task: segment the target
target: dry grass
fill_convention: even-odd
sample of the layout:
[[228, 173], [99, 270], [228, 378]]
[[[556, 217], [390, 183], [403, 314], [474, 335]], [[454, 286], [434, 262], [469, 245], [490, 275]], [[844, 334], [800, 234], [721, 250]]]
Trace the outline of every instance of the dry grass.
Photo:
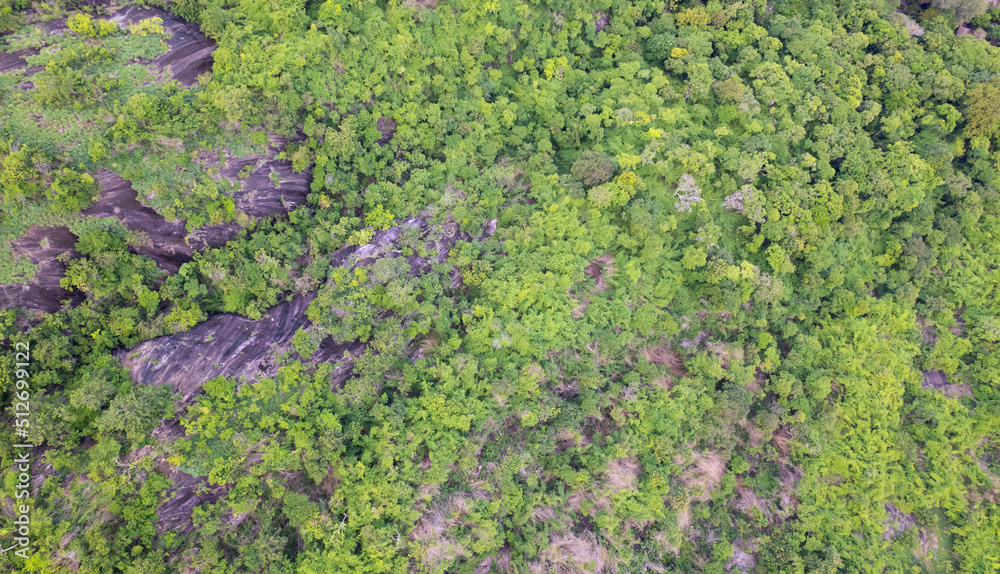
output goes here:
[[64, 537], [60, 541], [61, 547], [60, 551], [56, 553], [55, 559], [55, 563], [62, 568], [69, 572], [75, 573], [78, 572], [81, 563], [77, 550], [68, 550], [66, 545], [62, 542], [68, 537]]
[[723, 368], [729, 369], [731, 363], [743, 364], [744, 356], [744, 352], [743, 348], [735, 344], [718, 342], [710, 342], [705, 345], [711, 352], [722, 359]]
[[766, 435], [756, 423], [749, 419], [745, 419], [740, 422], [740, 426], [748, 433], [749, 441], [751, 447], [756, 448], [760, 446]]
[[744, 542], [738, 538], [733, 545], [734, 552], [727, 562], [726, 570], [730, 572], [738, 572], [742, 574], [747, 574], [754, 571], [756, 564], [756, 560], [751, 552], [756, 550], [755, 546]]
[[497, 571], [505, 573], [511, 571], [511, 561], [509, 549], [503, 548], [500, 551], [500, 558], [496, 561]]
[[559, 574], [573, 574], [598, 573], [608, 571], [610, 564], [607, 551], [601, 547], [592, 533], [578, 534], [565, 532], [551, 536], [549, 547], [543, 552], [543, 563], [535, 565], [544, 567], [543, 572], [555, 572]]
[[173, 138], [169, 138], [162, 136], [157, 136], [156, 139], [159, 144], [172, 151], [179, 152], [183, 151], [184, 147], [183, 141], [181, 139]]
[[434, 483], [432, 484], [422, 484], [418, 490], [418, 499], [423, 500], [429, 500], [438, 494], [440, 490], [440, 483]]
[[585, 494], [581, 492], [574, 492], [567, 498], [566, 503], [566, 507], [574, 511], [578, 511], [581, 507], [583, 501], [587, 498]]
[[421, 341], [419, 348], [420, 352], [424, 354], [430, 354], [436, 345], [440, 342], [437, 336], [429, 335]]
[[794, 491], [796, 486], [801, 479], [801, 471], [793, 466], [783, 465], [779, 473], [778, 479], [782, 487], [778, 494], [781, 505], [781, 516], [788, 516], [794, 513], [799, 501], [794, 495]]
[[648, 362], [655, 364], [668, 366], [672, 369], [684, 369], [683, 359], [677, 354], [671, 351], [668, 347], [662, 346], [645, 348], [641, 352]]
[[802, 474], [800, 470], [791, 466], [782, 466], [779, 472], [778, 480], [784, 490], [793, 490], [801, 479]]
[[656, 347], [649, 347], [642, 349], [641, 353], [646, 360], [653, 364], [668, 366], [670, 372], [669, 376], [657, 379], [653, 382], [658, 386], [668, 390], [673, 387], [675, 380], [686, 376], [688, 372], [684, 364], [683, 358], [679, 354], [672, 352], [667, 346], [660, 346]]
[[653, 380], [653, 384], [665, 390], [669, 390], [673, 388], [674, 384], [674, 380], [670, 377], [664, 377]]
[[784, 455], [786, 455], [791, 451], [788, 442], [792, 437], [792, 432], [784, 426], [778, 428], [772, 436], [771, 441], [772, 445], [780, 452]]
[[595, 367], [600, 367], [611, 363], [612, 359], [609, 355], [602, 355], [597, 339], [594, 339], [591, 343], [583, 348], [592, 354], [592, 360]]
[[646, 561], [643, 566], [646, 571], [655, 572], [659, 573], [666, 572], [666, 568], [662, 565], [647, 561]]
[[681, 481], [689, 490], [701, 486], [701, 493], [691, 500], [708, 500], [712, 491], [717, 488], [725, 471], [725, 463], [716, 451], [709, 450], [694, 454], [693, 464], [682, 473]]
[[611, 490], [615, 491], [626, 490], [635, 490], [637, 478], [641, 471], [641, 465], [635, 457], [629, 457], [615, 459], [609, 462], [607, 468], [607, 483]]
[[550, 507], [537, 507], [532, 510], [532, 519], [535, 521], [544, 523], [553, 521], [557, 516], [557, 515], [554, 509]]
[[[677, 517], [677, 523], [678, 529], [682, 532], [689, 530], [691, 526], [692, 520], [689, 507], [685, 506], [682, 510], [678, 512]], [[674, 553], [678, 552], [675, 548]]]
[[679, 547], [681, 543], [681, 538], [677, 532], [672, 532], [668, 529], [655, 532], [651, 537], [659, 546], [659, 557], [662, 559], [665, 554], [669, 553], [675, 556], [679, 555]]
[[767, 501], [758, 497], [752, 489], [743, 487], [738, 481], [735, 491], [735, 495], [732, 499], [732, 506], [747, 515], [752, 517], [752, 509], [757, 508], [767, 520], [771, 522], [773, 514]]
[[468, 556], [466, 550], [456, 541], [454, 537], [447, 534], [450, 529], [461, 521], [461, 516], [467, 509], [470, 495], [464, 494], [456, 494], [447, 501], [421, 517], [409, 535], [413, 542], [415, 554], [423, 565], [431, 568], [454, 559]]

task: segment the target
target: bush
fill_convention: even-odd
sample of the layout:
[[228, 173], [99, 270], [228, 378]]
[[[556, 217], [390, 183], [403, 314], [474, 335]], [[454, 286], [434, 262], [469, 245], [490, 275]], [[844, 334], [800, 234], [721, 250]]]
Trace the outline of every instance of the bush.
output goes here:
[[86, 173], [79, 173], [73, 170], [65, 168], [55, 178], [45, 195], [51, 202], [52, 209], [58, 213], [77, 213], [98, 199], [98, 193], [99, 185], [93, 177]]

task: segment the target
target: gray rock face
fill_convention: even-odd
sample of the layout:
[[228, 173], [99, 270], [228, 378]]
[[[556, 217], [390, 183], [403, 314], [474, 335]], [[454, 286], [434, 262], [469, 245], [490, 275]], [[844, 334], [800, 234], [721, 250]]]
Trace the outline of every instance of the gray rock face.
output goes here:
[[117, 217], [130, 230], [144, 234], [149, 240], [134, 249], [135, 253], [152, 257], [165, 272], [175, 273], [181, 265], [191, 259], [195, 250], [220, 247], [237, 236], [240, 228], [235, 224], [224, 224], [202, 228], [189, 236], [183, 222], [169, 222], [151, 208], [143, 205], [138, 201], [136, 192], [130, 183], [114, 172], [102, 169], [96, 174], [101, 187], [99, 199], [95, 204], [83, 211], [83, 215], [102, 217]]
[[187, 233], [182, 222], [170, 223], [152, 209], [139, 203], [136, 192], [130, 183], [117, 174], [102, 168], [96, 175], [101, 187], [99, 198], [97, 202], [82, 212], [83, 215], [101, 217], [117, 217], [132, 231], [140, 231], [146, 234], [149, 240], [135, 250], [138, 254], [150, 256], [166, 271], [170, 273], [176, 272], [182, 264], [191, 258], [194, 251], [183, 241]]
[[[275, 306], [256, 321], [233, 314], [216, 315], [185, 333], [160, 337], [142, 343], [131, 350], [120, 350], [115, 353], [129, 371], [133, 380], [142, 384], [170, 384], [175, 392], [182, 395], [182, 401], [187, 402], [200, 393], [205, 382], [219, 376], [253, 379], [276, 376], [278, 366], [274, 356], [290, 349], [292, 338], [297, 329], [310, 325], [305, 313], [315, 294], [305, 296], [297, 295], [291, 301]], [[354, 354], [364, 347], [359, 344], [339, 344], [327, 339], [312, 359], [313, 363], [341, 359], [345, 351]]]
[[965, 396], [973, 396], [971, 389], [967, 383], [949, 383], [946, 375], [943, 371], [937, 370], [923, 371], [924, 381], [921, 388], [937, 391], [942, 393], [946, 396], [953, 398], [959, 398]]
[[[257, 154], [241, 158], [230, 158], [221, 169], [221, 176], [236, 180], [240, 171], [246, 166], [250, 166], [251, 171], [248, 177], [241, 179], [242, 188], [233, 194], [237, 208], [253, 217], [264, 217], [286, 212], [298, 205], [304, 204], [310, 191], [311, 171], [306, 169], [301, 173], [295, 173], [292, 168], [292, 161], [278, 159], [274, 157], [285, 145], [284, 137], [272, 136], [268, 155]], [[278, 180], [278, 188], [274, 184], [271, 173], [275, 173]]]
[[594, 15], [594, 21], [596, 33], [600, 33], [610, 22], [610, 19], [605, 12], [595, 11], [593, 15]]
[[193, 476], [185, 473], [164, 463], [158, 470], [166, 474], [173, 483], [172, 487], [163, 493], [163, 501], [157, 510], [158, 521], [156, 526], [159, 533], [170, 532], [190, 533], [195, 529], [191, 519], [194, 508], [206, 503], [214, 503], [229, 490], [229, 485], [209, 487], [206, 478]]
[[[222, 246], [238, 235], [240, 228], [235, 222], [205, 227], [188, 235], [183, 221], [170, 222], [150, 208], [139, 202], [131, 183], [111, 171], [99, 170], [95, 175], [101, 186], [100, 199], [82, 215], [117, 218], [145, 240], [132, 251], [150, 257], [168, 274], [176, 273], [181, 265], [192, 258], [195, 251]], [[222, 176], [234, 179], [243, 166], [252, 165], [250, 176], [242, 180], [242, 188], [233, 194], [238, 209], [254, 217], [265, 217], [287, 212], [295, 206], [305, 203], [310, 188], [311, 172], [293, 173], [291, 161], [275, 159], [286, 143], [284, 138], [273, 136], [267, 154], [231, 159], [221, 168]], [[164, 79], [175, 79], [182, 87], [191, 87], [199, 75], [212, 69], [215, 44], [201, 32], [198, 25], [184, 21], [161, 9], [129, 5], [114, 10], [109, 18], [124, 27], [155, 16], [162, 19], [169, 51], [146, 63], [150, 68], [163, 72]], [[0, 285], [0, 307], [25, 307], [51, 312], [59, 309], [65, 299], [76, 305], [84, 300], [83, 294], [71, 293], [58, 287], [66, 267], [54, 258], [64, 251], [74, 258], [75, 237], [64, 228], [58, 234], [63, 240], [53, 242], [53, 248], [40, 249], [36, 237], [28, 235], [13, 247], [15, 253], [27, 255], [39, 268], [37, 276], [26, 285]], [[0, 54], [0, 73], [23, 70], [26, 78], [43, 67], [39, 66], [27, 69], [26, 57], [38, 54], [38, 48]], [[68, 33], [64, 18], [38, 24], [52, 33]], [[278, 187], [271, 178], [272, 172], [277, 175]], [[30, 88], [31, 81], [21, 85]]]
[[883, 523], [885, 529], [883, 535], [884, 540], [889, 540], [897, 537], [917, 525], [918, 521], [916, 514], [910, 513], [904, 513], [890, 503], [885, 503], [885, 509], [888, 517]]
[[0, 305], [6, 308], [23, 307], [50, 312], [60, 309], [63, 301], [67, 300], [74, 304], [79, 304], [85, 297], [80, 293], [74, 293], [60, 287], [60, 279], [64, 276], [65, 264], [56, 257], [65, 253], [66, 260], [80, 256], [75, 250], [76, 237], [65, 227], [30, 227], [25, 235], [16, 241], [11, 247], [15, 256], [25, 256], [37, 266], [36, 275], [25, 285], [0, 285]]
[[24, 70], [27, 66], [26, 57], [38, 54], [40, 50], [37, 48], [31, 48], [8, 53], [0, 53], [0, 73], [10, 72], [16, 70]]
[[177, 81], [183, 87], [191, 87], [202, 73], [211, 72], [214, 61], [212, 54], [216, 47], [215, 43], [201, 32], [199, 25], [184, 21], [161, 9], [152, 7], [148, 8], [132, 5], [120, 8], [109, 18], [124, 27], [149, 18], [158, 17], [162, 19], [165, 33], [173, 37], [165, 40], [169, 50], [150, 62], [151, 66], [165, 72], [166, 76]]
[[[201, 74], [211, 71], [214, 62], [213, 53], [216, 47], [213, 41], [201, 33], [199, 25], [184, 21], [160, 8], [129, 5], [116, 10], [107, 18], [125, 28], [142, 20], [157, 17], [162, 18], [165, 35], [170, 37], [164, 40], [168, 47], [167, 51], [151, 61], [146, 61], [151, 68], [163, 72], [166, 78], [176, 80], [180, 86], [187, 88], [192, 86]], [[0, 73], [18, 70], [23, 70], [26, 78], [44, 69], [44, 66], [34, 66], [28, 69], [25, 57], [39, 53], [39, 49], [27, 49], [8, 54], [0, 54]], [[37, 24], [51, 33], [70, 33], [64, 19], [60, 18], [51, 22]]]

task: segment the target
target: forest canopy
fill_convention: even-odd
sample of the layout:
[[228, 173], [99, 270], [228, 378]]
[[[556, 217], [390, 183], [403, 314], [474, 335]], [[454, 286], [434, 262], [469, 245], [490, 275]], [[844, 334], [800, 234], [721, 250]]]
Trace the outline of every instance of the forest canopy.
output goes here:
[[[15, 533], [13, 445], [27, 439], [34, 447], [30, 558], [0, 552], [0, 564], [12, 571], [56, 573], [753, 572], [996, 572], [1000, 567], [1000, 300], [1000, 9], [983, 0], [894, 3], [883, 0], [576, 0], [146, 0], [142, 3], [0, 0], [0, 338], [0, 385], [5, 395], [0, 447], [5, 484], [0, 543]], [[30, 343], [31, 419], [27, 438], [15, 437], [16, 342]]]

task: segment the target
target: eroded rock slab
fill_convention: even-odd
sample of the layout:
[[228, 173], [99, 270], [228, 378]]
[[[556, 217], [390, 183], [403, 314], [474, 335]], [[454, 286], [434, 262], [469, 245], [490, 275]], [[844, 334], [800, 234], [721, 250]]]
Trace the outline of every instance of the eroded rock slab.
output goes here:
[[885, 508], [887, 515], [887, 519], [883, 523], [884, 528], [883, 539], [889, 540], [897, 537], [917, 525], [918, 521], [916, 514], [902, 512], [892, 504], [886, 503]]
[[968, 384], [962, 383], [960, 384], [948, 383], [946, 375], [943, 371], [937, 370], [931, 370], [927, 371], [923, 371], [924, 380], [922, 388], [937, 391], [942, 393], [946, 396], [952, 398], [958, 398], [964, 396], [974, 396]]
[[210, 487], [205, 477], [192, 476], [169, 465], [164, 460], [157, 465], [157, 471], [166, 475], [174, 484], [163, 493], [163, 501], [157, 510], [158, 521], [156, 525], [158, 533], [171, 532], [189, 533], [194, 530], [192, 518], [193, 509], [205, 503], [213, 503], [226, 494], [230, 487], [226, 485]]
[[[140, 344], [130, 351], [120, 350], [115, 353], [130, 372], [133, 380], [142, 384], [170, 384], [175, 392], [181, 394], [185, 403], [199, 394], [205, 382], [219, 376], [252, 379], [276, 376], [278, 366], [274, 356], [288, 350], [296, 330], [310, 324], [305, 314], [314, 293], [307, 296], [296, 295], [292, 300], [273, 307], [257, 321], [233, 314], [216, 315], [185, 333], [160, 337]], [[311, 359], [316, 362], [341, 359], [345, 350], [352, 353], [361, 349], [361, 344], [338, 344], [328, 340]]]
[[4, 73], [19, 70], [25, 70], [27, 67], [26, 57], [38, 54], [40, 50], [37, 48], [31, 48], [8, 53], [0, 53], [0, 73]]
[[151, 208], [142, 205], [137, 199], [137, 195], [130, 182], [113, 172], [101, 168], [96, 175], [101, 187], [99, 199], [95, 204], [83, 211], [83, 215], [103, 217], [114, 217], [120, 219], [130, 230], [144, 233], [148, 239], [142, 245], [135, 248], [135, 252], [151, 257], [166, 271], [170, 273], [176, 272], [181, 264], [190, 260], [193, 255], [193, 249], [184, 242], [187, 232], [182, 222], [169, 222]]
[[152, 257], [165, 272], [175, 273], [183, 263], [191, 260], [195, 250], [219, 247], [236, 237], [239, 232], [239, 226], [231, 223], [202, 228], [189, 236], [183, 221], [169, 222], [151, 208], [141, 204], [131, 183], [114, 172], [102, 169], [98, 171], [97, 178], [101, 186], [99, 199], [95, 204], [83, 211], [83, 215], [118, 218], [131, 231], [140, 233], [144, 241], [133, 249], [136, 253]]
[[60, 279], [65, 275], [65, 263], [57, 258], [63, 253], [65, 260], [80, 256], [75, 250], [76, 237], [65, 227], [43, 227], [33, 226], [10, 247], [16, 256], [25, 256], [37, 266], [36, 275], [25, 285], [0, 285], [0, 306], [7, 308], [25, 307], [50, 312], [60, 309], [63, 301], [69, 300], [73, 304], [79, 304], [85, 297], [79, 293], [74, 293], [60, 287]]
[[[114, 10], [108, 18], [124, 28], [143, 20], [158, 17], [162, 19], [165, 35], [164, 40], [169, 50], [147, 63], [152, 68], [163, 72], [165, 79], [175, 79], [180, 86], [187, 88], [192, 86], [200, 75], [211, 71], [214, 63], [213, 53], [216, 48], [216, 43], [202, 33], [198, 24], [187, 22], [160, 8], [129, 5]], [[35, 48], [9, 53], [0, 53], [0, 73], [23, 69], [26, 78], [42, 70], [44, 66], [27, 67], [26, 57], [38, 54], [40, 49]], [[53, 34], [70, 34], [64, 18], [49, 22], [40, 22], [35, 24]]]
[[[276, 157], [286, 144], [286, 139], [272, 134], [268, 154], [256, 154], [240, 158], [230, 158], [222, 168], [220, 172], [223, 177], [241, 181], [242, 188], [234, 193], [234, 199], [238, 209], [254, 217], [265, 217], [289, 211], [298, 205], [304, 204], [310, 191], [311, 171], [307, 169], [300, 173], [294, 172], [291, 161], [280, 159]], [[248, 167], [250, 172], [246, 178], [239, 178], [239, 173]], [[277, 178], [277, 187], [273, 178]]]
[[154, 67], [165, 72], [166, 76], [177, 81], [183, 88], [191, 87], [200, 75], [211, 71], [214, 61], [212, 54], [216, 47], [215, 43], [202, 33], [198, 24], [184, 21], [160, 8], [130, 5], [120, 8], [110, 18], [124, 27], [149, 18], [158, 17], [162, 19], [165, 33], [170, 36], [164, 40], [168, 47], [168, 51], [154, 59], [150, 64]]

